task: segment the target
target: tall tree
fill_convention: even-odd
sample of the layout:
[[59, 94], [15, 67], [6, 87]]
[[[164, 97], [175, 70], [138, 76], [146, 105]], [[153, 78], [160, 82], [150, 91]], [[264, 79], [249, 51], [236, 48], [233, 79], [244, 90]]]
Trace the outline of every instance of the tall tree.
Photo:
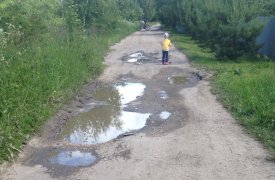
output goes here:
[[139, 4], [137, 0], [118, 0], [118, 2], [119, 8], [121, 12], [121, 16], [125, 19], [131, 21], [133, 21], [140, 20], [144, 14], [143, 15], [143, 11]]
[[155, 7], [155, 0], [138, 0], [139, 3], [141, 8], [143, 9], [144, 17], [144, 18], [148, 20], [152, 20], [154, 17], [156, 12]]
[[260, 16], [273, 14], [274, 10], [274, 0], [219, 0], [221, 1], [213, 0], [156, 0], [158, 17], [162, 23], [168, 26], [176, 27], [177, 25], [181, 25], [185, 27], [193, 37], [200, 41], [202, 45], [209, 47], [215, 52], [218, 57], [223, 58], [229, 57], [230, 58], [234, 58], [246, 54], [257, 52], [257, 48], [255, 41], [263, 25], [256, 19]]

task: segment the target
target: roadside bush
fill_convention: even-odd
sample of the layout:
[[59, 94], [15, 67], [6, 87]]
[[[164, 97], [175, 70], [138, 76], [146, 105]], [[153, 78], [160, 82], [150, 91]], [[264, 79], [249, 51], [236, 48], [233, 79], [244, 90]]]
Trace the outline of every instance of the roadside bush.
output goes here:
[[54, 0], [42, 0], [38, 1], [34, 0], [27, 0], [23, 1], [19, 0], [5, 0], [2, 2], [0, 2], [0, 26], [4, 31], [8, 30], [10, 24], [21, 28], [22, 33], [24, 33], [24, 37], [36, 36], [36, 34], [43, 33], [47, 32], [48, 29], [58, 22], [59, 18], [57, 14], [59, 7], [58, 1]]

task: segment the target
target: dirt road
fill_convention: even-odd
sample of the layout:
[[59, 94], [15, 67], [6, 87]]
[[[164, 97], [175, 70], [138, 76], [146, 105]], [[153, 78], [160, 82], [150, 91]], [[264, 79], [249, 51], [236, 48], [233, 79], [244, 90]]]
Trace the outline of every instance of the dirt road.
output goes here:
[[[185, 55], [173, 48], [170, 53], [172, 65], [161, 65], [160, 58], [160, 44], [164, 35], [156, 26], [150, 31], [136, 32], [112, 47], [105, 59], [107, 67], [103, 74], [99, 77], [99, 82], [88, 84], [74, 102], [67, 106], [47, 123], [43, 132], [31, 140], [20, 155], [19, 160], [5, 170], [0, 179], [41, 179], [85, 179], [108, 180], [112, 179], [127, 180], [163, 179], [180, 180], [249, 180], [275, 179], [275, 163], [269, 159], [269, 155], [261, 144], [249, 136], [243, 129], [222, 106], [211, 93], [208, 79], [209, 75], [190, 66]], [[136, 124], [130, 133], [122, 131], [122, 124], [118, 125], [120, 135], [112, 140], [107, 139], [107, 132], [101, 134], [103, 138], [92, 139], [84, 133], [83, 127], [78, 124], [78, 128], [66, 128], [65, 124], [69, 124], [71, 118], [95, 108], [94, 104], [101, 105], [116, 97], [111, 95], [112, 87], [100, 96], [109, 96], [105, 102], [96, 102], [95, 89], [114, 84], [118, 90], [129, 85], [139, 85], [133, 89], [127, 89], [128, 93], [133, 94], [137, 89], [141, 90], [132, 99], [123, 103], [119, 117], [124, 114], [145, 117], [144, 123], [138, 129]], [[100, 112], [104, 115], [114, 111], [98, 111], [88, 117], [101, 118]], [[77, 159], [65, 161], [67, 157]], [[67, 137], [65, 133], [74, 135]], [[57, 158], [52, 157], [57, 152]], [[59, 161], [62, 156], [64, 161]], [[121, 101], [127, 99], [122, 97]], [[104, 88], [100, 92], [105, 92]]]

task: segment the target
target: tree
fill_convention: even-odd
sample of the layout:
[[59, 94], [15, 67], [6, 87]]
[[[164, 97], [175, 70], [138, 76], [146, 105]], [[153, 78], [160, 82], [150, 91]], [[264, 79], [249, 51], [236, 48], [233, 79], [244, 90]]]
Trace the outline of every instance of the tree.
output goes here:
[[118, 4], [121, 14], [122, 17], [127, 20], [132, 21], [136, 21], [141, 19], [144, 14], [143, 15], [143, 11], [139, 4], [137, 0], [118, 0]]
[[154, 17], [156, 12], [155, 9], [155, 1], [153, 0], [138, 0], [139, 3], [141, 8], [142, 8], [144, 14], [144, 18], [148, 20], [152, 20]]
[[193, 38], [197, 39], [202, 45], [212, 49], [219, 58], [235, 58], [243, 55], [257, 52], [257, 48], [255, 40], [262, 28], [262, 24], [257, 19], [259, 16], [267, 14], [272, 14], [274, 5], [274, 0], [222, 0], [220, 1], [212, 0], [156, 0], [157, 8], [157, 14], [160, 21], [164, 24], [175, 28], [178, 24], [184, 26]]
[[54, 0], [39, 0], [41, 1], [31, 0], [24, 1], [16, 0], [6, 0], [0, 3], [0, 12], [1, 16], [0, 21], [0, 26], [6, 31], [8, 27], [8, 24], [12, 24], [17, 27], [22, 27], [22, 31], [24, 32], [25, 36], [33, 35], [37, 33], [44, 32], [53, 24], [56, 22], [57, 14], [59, 6], [58, 1]]

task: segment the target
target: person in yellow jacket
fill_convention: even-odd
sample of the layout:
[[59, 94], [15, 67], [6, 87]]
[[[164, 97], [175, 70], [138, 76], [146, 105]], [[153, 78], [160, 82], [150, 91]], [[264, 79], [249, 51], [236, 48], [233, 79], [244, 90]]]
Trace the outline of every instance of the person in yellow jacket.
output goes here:
[[169, 61], [169, 50], [171, 45], [172, 47], [172, 44], [169, 38], [169, 34], [167, 33], [168, 32], [164, 33], [164, 40], [162, 42], [162, 63], [163, 65], [168, 64], [172, 63], [170, 62]]

